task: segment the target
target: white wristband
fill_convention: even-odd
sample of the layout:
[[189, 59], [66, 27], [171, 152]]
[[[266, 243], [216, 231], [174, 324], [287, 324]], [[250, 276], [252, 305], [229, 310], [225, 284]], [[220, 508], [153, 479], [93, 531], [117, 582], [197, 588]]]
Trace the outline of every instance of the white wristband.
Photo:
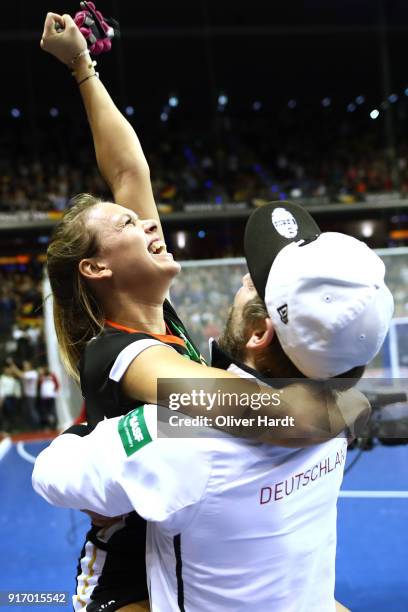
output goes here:
[[77, 61], [77, 60], [86, 55], [90, 55], [90, 52], [87, 48], [80, 52], [71, 60], [71, 64], [74, 65]]

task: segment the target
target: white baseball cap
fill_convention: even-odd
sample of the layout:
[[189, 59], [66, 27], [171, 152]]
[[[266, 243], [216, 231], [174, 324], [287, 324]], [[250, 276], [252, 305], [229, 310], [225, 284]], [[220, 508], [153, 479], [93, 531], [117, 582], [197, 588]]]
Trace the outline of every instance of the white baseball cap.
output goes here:
[[[265, 302], [267, 310], [283, 350], [296, 367], [306, 376], [315, 379], [326, 379], [340, 375], [355, 367], [367, 365], [380, 350], [388, 331], [394, 308], [393, 298], [384, 281], [385, 269], [384, 263], [365, 243], [346, 235], [333, 232], [322, 233], [308, 212], [300, 206], [284, 202], [268, 204], [253, 213], [248, 221], [245, 236], [245, 252], [249, 270], [256, 289]], [[261, 251], [259, 246], [261, 240], [264, 261], [260, 263]], [[255, 241], [257, 246], [254, 253], [251, 248]], [[264, 266], [268, 260], [268, 271]]]

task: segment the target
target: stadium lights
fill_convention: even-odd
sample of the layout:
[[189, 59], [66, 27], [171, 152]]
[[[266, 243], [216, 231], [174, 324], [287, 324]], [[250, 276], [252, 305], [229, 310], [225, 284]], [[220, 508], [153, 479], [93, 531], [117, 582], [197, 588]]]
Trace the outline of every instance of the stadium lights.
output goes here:
[[183, 231], [178, 231], [176, 235], [176, 237], [177, 247], [180, 249], [184, 249], [186, 245], [186, 233]]
[[373, 109], [370, 113], [370, 118], [374, 120], [377, 119], [380, 113], [379, 113], [378, 109]]
[[224, 107], [228, 104], [228, 97], [224, 94], [220, 94], [218, 98], [218, 102], [219, 106]]
[[293, 188], [290, 193], [290, 197], [294, 199], [297, 199], [302, 197], [302, 190], [298, 188]]
[[[160, 119], [163, 123], [169, 120], [173, 109], [177, 108], [180, 104], [180, 100], [177, 94], [171, 93], [168, 97], [167, 102], [162, 108]], [[399, 93], [390, 93], [385, 100], [378, 105], [379, 110], [385, 110], [389, 108], [390, 104], [396, 104], [402, 95], [408, 96], [408, 86]], [[353, 113], [362, 105], [368, 103], [364, 95], [358, 95], [354, 100], [349, 103], [345, 107], [348, 113]], [[217, 96], [218, 111], [221, 113], [225, 111], [230, 102], [228, 95], [224, 91]], [[263, 109], [264, 104], [260, 99], [255, 99], [249, 104], [253, 112], [258, 112]], [[330, 108], [333, 104], [333, 100], [330, 96], [326, 96], [317, 103], [324, 108]], [[287, 103], [287, 107], [292, 110], [296, 109], [299, 105], [299, 101], [295, 99], [289, 99]], [[23, 114], [17, 107], [10, 110], [12, 118], [18, 118]], [[134, 115], [135, 111], [134, 107], [130, 105], [125, 107], [125, 113], [128, 117]], [[50, 117], [59, 117], [60, 111], [54, 107], [49, 110]], [[373, 109], [370, 114], [371, 119], [375, 119], [379, 116], [374, 112], [378, 109]]]
[[361, 235], [366, 238], [370, 238], [374, 233], [374, 223], [370, 221], [365, 221], [361, 223]]

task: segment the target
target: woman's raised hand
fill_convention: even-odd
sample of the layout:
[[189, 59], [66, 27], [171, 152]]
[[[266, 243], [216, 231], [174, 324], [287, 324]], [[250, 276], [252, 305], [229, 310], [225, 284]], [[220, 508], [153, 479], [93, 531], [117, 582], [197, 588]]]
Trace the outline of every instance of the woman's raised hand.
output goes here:
[[75, 58], [82, 52], [87, 50], [87, 44], [85, 39], [73, 20], [69, 14], [60, 15], [52, 13], [47, 13], [40, 45], [43, 50], [48, 52], [65, 64], [70, 65]]

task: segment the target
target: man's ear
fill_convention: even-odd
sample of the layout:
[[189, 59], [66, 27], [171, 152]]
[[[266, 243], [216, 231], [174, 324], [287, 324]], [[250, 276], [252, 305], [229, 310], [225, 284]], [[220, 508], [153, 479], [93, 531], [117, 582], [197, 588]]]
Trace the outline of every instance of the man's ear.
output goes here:
[[100, 280], [112, 277], [112, 271], [103, 261], [99, 261], [93, 258], [81, 259], [78, 267], [80, 274], [86, 278], [93, 280]]
[[253, 328], [252, 333], [246, 344], [246, 348], [253, 351], [264, 350], [272, 341], [275, 331], [271, 319], [268, 317], [261, 321]]

